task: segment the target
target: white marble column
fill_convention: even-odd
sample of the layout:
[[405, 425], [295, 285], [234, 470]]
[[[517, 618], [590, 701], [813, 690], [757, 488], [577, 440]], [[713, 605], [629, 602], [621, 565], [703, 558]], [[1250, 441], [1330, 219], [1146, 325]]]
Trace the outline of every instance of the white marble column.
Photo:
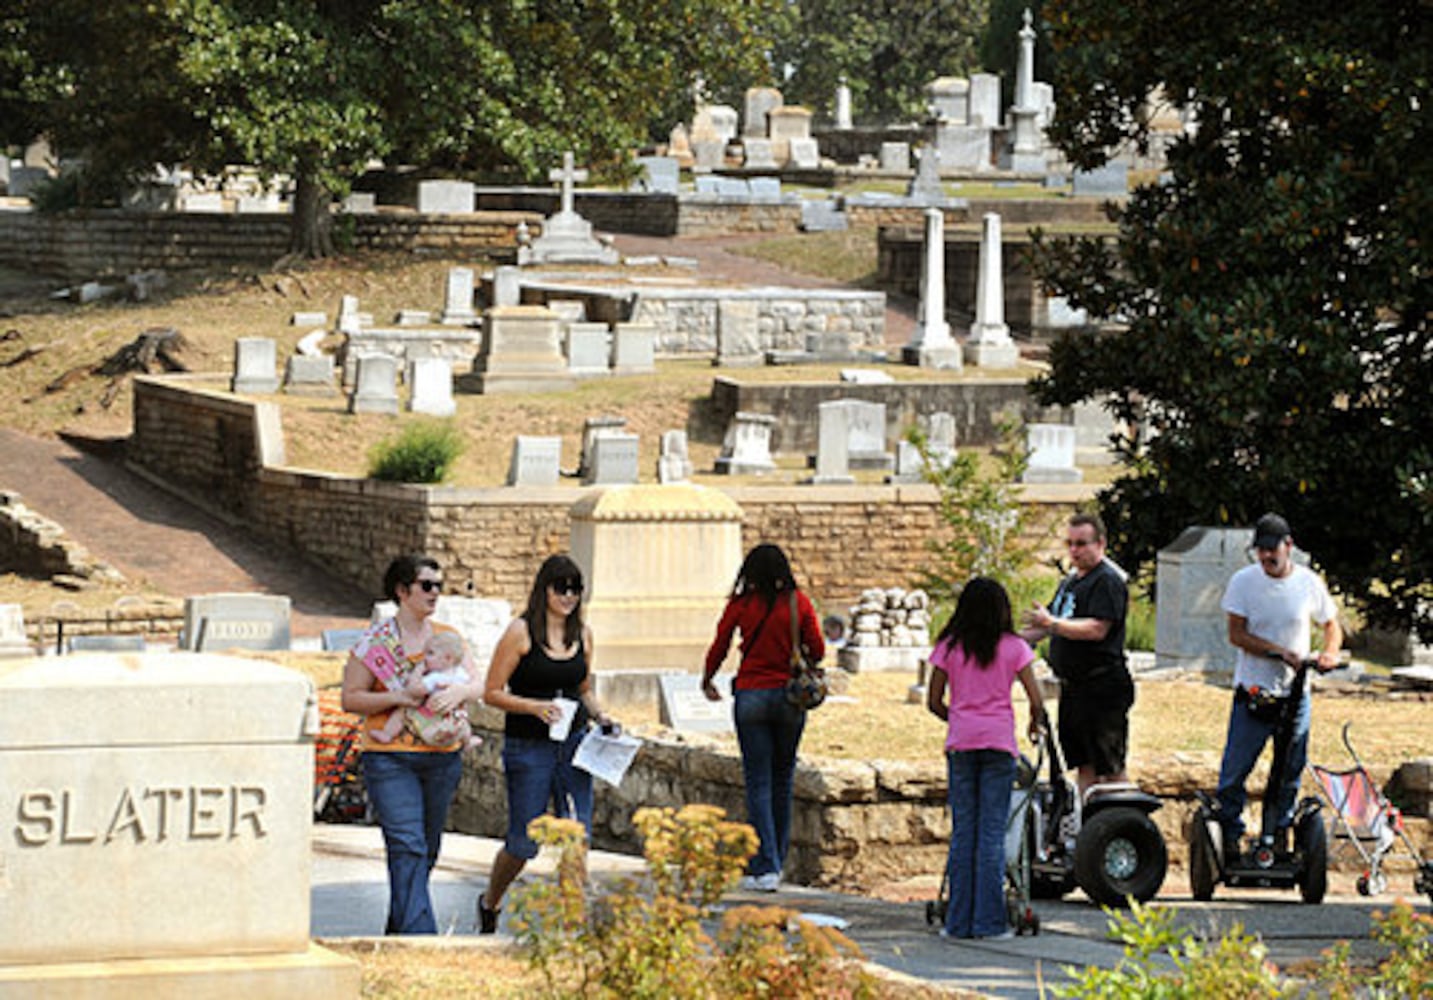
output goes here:
[[983, 367], [1011, 368], [1017, 364], [1019, 356], [1004, 319], [1002, 241], [1001, 217], [996, 212], [983, 215], [983, 225], [978, 264], [975, 317], [964, 351], [966, 364]]
[[1009, 154], [1008, 170], [1025, 173], [1044, 172], [1046, 165], [1043, 147], [1043, 141], [1038, 122], [1039, 109], [1034, 97], [1034, 49], [1036, 34], [1032, 26], [1031, 11], [1027, 8], [1023, 15], [1023, 26], [1020, 31], [1015, 98], [1010, 113], [1012, 144]]
[[1019, 49], [1017, 57], [1017, 74], [1014, 98], [1014, 106], [1018, 108], [1031, 108], [1035, 106], [1033, 89], [1034, 79], [1034, 50], [1036, 34], [1033, 28], [1031, 11], [1027, 7], [1023, 13], [1023, 24], [1018, 34], [1019, 40]]
[[852, 128], [851, 92], [843, 77], [836, 90], [835, 99], [835, 128], [844, 130]]
[[945, 272], [944, 215], [939, 209], [928, 208], [925, 213], [925, 242], [918, 323], [912, 339], [903, 349], [903, 363], [924, 367], [957, 369], [962, 366], [961, 353], [951, 334], [945, 315]]

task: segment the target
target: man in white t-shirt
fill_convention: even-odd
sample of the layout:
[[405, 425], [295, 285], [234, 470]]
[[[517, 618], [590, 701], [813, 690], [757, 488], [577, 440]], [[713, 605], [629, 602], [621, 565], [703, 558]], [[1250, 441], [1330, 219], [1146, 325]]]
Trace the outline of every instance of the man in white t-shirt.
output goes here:
[[[1226, 612], [1229, 642], [1238, 650], [1234, 679], [1235, 691], [1216, 794], [1226, 853], [1235, 855], [1244, 829], [1242, 815], [1246, 799], [1245, 781], [1275, 729], [1278, 720], [1257, 715], [1258, 700], [1249, 693], [1288, 698], [1297, 666], [1311, 651], [1311, 621], [1322, 628], [1322, 648], [1318, 655], [1318, 669], [1323, 672], [1336, 666], [1343, 635], [1337, 620], [1337, 610], [1320, 575], [1293, 562], [1291, 529], [1285, 519], [1271, 512], [1257, 520], [1252, 543], [1258, 562], [1239, 570], [1230, 578], [1220, 606]], [[1291, 826], [1298, 788], [1306, 759], [1311, 716], [1306, 677], [1304, 695], [1290, 741], [1276, 807], [1263, 813], [1262, 832], [1282, 842], [1283, 832]]]

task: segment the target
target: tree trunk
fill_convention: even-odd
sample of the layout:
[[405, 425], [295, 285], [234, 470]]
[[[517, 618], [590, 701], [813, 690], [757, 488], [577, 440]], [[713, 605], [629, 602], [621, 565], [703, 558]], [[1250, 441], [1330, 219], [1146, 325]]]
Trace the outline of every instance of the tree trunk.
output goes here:
[[330, 193], [317, 179], [312, 169], [300, 166], [296, 175], [296, 187], [291, 221], [290, 254], [305, 258], [322, 258], [334, 255]]

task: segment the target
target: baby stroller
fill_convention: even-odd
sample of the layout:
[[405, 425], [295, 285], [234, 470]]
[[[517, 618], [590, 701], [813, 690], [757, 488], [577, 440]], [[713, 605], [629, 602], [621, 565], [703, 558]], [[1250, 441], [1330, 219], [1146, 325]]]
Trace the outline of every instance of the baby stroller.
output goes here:
[[1366, 868], [1356, 881], [1357, 892], [1364, 896], [1381, 894], [1387, 887], [1387, 879], [1383, 869], [1383, 860], [1401, 840], [1416, 867], [1414, 892], [1427, 894], [1433, 903], [1433, 860], [1424, 860], [1403, 828], [1401, 813], [1379, 791], [1365, 769], [1349, 738], [1351, 723], [1346, 722], [1342, 729], [1343, 742], [1354, 762], [1354, 768], [1338, 771], [1310, 763], [1307, 767], [1320, 795], [1332, 811], [1334, 836], [1348, 841], [1357, 851]]
[[361, 718], [343, 711], [340, 704], [340, 692], [336, 689], [324, 689], [319, 692], [320, 730], [315, 740], [314, 816], [316, 821], [332, 823], [363, 823], [369, 820], [369, 805], [359, 766], [359, 741]]
[[[1040, 922], [1031, 905], [1031, 869], [1034, 846], [1030, 840], [1034, 826], [1028, 819], [1035, 794], [1038, 774], [1043, 760], [1043, 742], [1040, 742], [1036, 760], [1033, 764], [1023, 754], [1019, 759], [1006, 824], [1004, 841], [1005, 865], [1005, 898], [1008, 926], [1018, 935], [1039, 934]], [[928, 925], [939, 926], [944, 923], [949, 900], [949, 869], [943, 868], [941, 883], [937, 899], [926, 903], [926, 917]]]

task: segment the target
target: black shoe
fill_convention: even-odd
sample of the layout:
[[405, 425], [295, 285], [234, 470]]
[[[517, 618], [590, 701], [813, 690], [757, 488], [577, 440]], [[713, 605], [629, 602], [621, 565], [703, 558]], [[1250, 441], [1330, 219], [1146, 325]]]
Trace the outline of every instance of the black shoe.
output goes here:
[[496, 909], [491, 908], [487, 905], [485, 892], [479, 894], [477, 903], [478, 925], [478, 935], [490, 935], [496, 932], [500, 908]]

